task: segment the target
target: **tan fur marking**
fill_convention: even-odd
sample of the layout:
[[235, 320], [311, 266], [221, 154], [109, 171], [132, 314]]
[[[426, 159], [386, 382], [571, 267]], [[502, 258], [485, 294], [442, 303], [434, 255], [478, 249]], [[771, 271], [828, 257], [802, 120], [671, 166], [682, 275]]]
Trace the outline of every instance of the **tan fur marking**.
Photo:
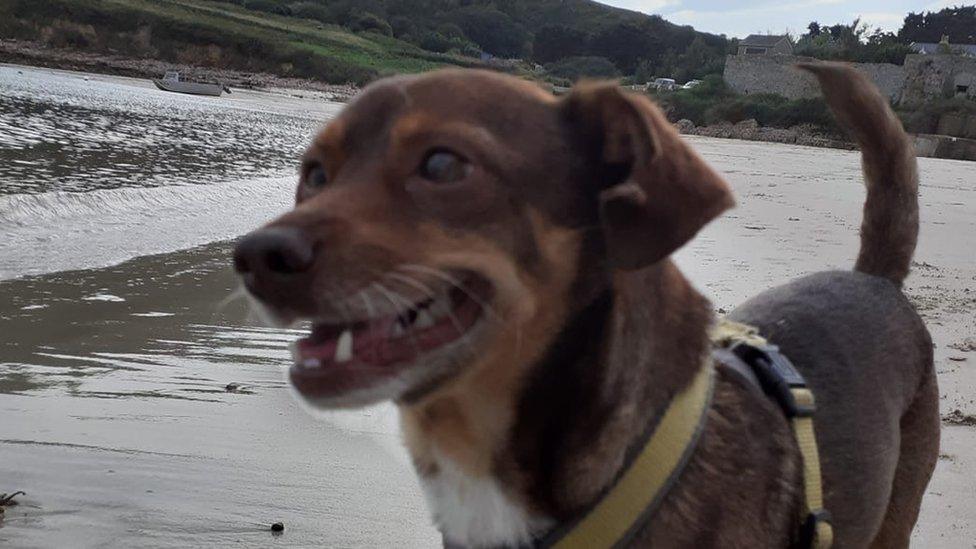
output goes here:
[[[436, 241], [447, 238], [454, 241], [451, 249], [464, 251], [441, 253], [432, 258], [433, 263], [477, 269], [496, 285], [496, 295], [492, 305], [506, 323], [491, 335], [479, 360], [467, 368], [459, 378], [413, 405], [400, 407], [407, 445], [417, 462], [428, 463], [433, 461], [432, 449], [453, 460], [462, 471], [472, 476], [485, 476], [491, 474], [494, 458], [507, 440], [523, 374], [545, 352], [565, 319], [567, 295], [575, 274], [580, 237], [578, 232], [550, 226], [539, 214], [533, 212], [530, 219], [547, 268], [545, 280], [535, 279], [518, 269], [509, 256], [487, 241], [476, 237], [451, 238], [434, 226], [425, 226], [421, 232]], [[449, 246], [435, 245], [428, 239], [427, 249], [445, 249]]]

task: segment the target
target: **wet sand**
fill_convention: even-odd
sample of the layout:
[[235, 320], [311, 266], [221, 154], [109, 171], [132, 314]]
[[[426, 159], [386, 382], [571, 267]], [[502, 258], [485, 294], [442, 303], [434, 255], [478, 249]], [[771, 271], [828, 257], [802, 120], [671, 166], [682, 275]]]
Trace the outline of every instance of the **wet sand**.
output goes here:
[[[395, 412], [389, 406], [313, 418], [292, 400], [283, 378], [290, 332], [263, 328], [248, 317], [242, 302], [223, 303], [237, 286], [228, 266], [228, 241], [188, 250], [138, 258], [117, 266], [0, 281], [0, 492], [26, 490], [19, 506], [8, 508], [0, 533], [0, 545], [13, 547], [360, 546], [430, 547], [438, 543], [397, 432]], [[849, 268], [855, 255], [863, 194], [857, 153], [794, 146], [689, 137], [692, 143], [733, 182], [740, 205], [679, 253], [679, 264], [719, 309], [727, 310], [761, 289], [805, 273], [830, 268]], [[976, 336], [976, 264], [972, 252], [976, 229], [976, 178], [969, 163], [922, 159], [922, 234], [913, 274], [906, 287], [934, 334], [944, 417], [942, 458], [927, 494], [913, 543], [918, 547], [971, 547], [976, 537], [976, 426], [952, 423], [952, 417], [976, 416], [976, 349], [966, 350]], [[285, 523], [285, 533], [276, 537], [266, 527], [277, 520]], [[226, 391], [231, 382], [243, 389]]]

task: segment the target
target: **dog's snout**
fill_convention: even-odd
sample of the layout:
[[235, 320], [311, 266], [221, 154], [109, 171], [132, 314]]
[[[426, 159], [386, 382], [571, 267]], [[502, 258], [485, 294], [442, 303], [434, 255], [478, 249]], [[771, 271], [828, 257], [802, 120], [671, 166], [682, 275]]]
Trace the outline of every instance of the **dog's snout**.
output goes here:
[[294, 227], [271, 227], [254, 231], [243, 238], [237, 245], [234, 252], [234, 265], [237, 272], [243, 275], [251, 274], [258, 276], [285, 276], [303, 273], [309, 270], [314, 260], [314, 252], [311, 240], [302, 230]]

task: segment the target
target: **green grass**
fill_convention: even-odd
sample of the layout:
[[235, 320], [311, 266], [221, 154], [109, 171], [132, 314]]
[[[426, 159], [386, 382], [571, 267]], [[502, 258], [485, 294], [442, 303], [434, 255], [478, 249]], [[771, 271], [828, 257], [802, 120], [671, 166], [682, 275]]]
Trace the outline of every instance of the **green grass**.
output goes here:
[[[476, 60], [455, 55], [433, 53], [402, 41], [375, 33], [354, 33], [342, 28], [314, 21], [250, 11], [234, 4], [207, 0], [4, 0], [0, 5], [0, 36], [44, 40], [98, 53], [123, 53], [134, 56], [153, 57], [176, 62], [192, 62], [221, 68], [268, 72], [280, 75], [313, 78], [329, 82], [362, 84], [382, 75], [425, 71], [444, 66], [472, 66]], [[148, 43], [137, 45], [132, 37], [148, 28]], [[198, 52], [206, 47], [213, 51], [212, 58], [204, 59]]]

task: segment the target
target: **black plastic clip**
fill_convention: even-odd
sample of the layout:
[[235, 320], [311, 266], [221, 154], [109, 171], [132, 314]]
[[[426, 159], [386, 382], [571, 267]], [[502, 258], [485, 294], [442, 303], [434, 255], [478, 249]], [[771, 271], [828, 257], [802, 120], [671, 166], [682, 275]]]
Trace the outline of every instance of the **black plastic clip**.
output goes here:
[[832, 524], [832, 518], [829, 512], [825, 509], [819, 509], [810, 512], [805, 519], [800, 532], [800, 542], [797, 547], [811, 548], [815, 547], [815, 543], [818, 532], [818, 526], [822, 523]]
[[744, 343], [737, 343], [730, 350], [751, 366], [765, 393], [775, 400], [781, 407], [789, 418], [798, 417], [808, 417], [813, 415], [816, 407], [809, 405], [801, 405], [796, 400], [792, 390], [808, 388], [805, 380], [799, 372], [787, 358], [780, 352], [778, 347], [774, 345], [759, 347]]

